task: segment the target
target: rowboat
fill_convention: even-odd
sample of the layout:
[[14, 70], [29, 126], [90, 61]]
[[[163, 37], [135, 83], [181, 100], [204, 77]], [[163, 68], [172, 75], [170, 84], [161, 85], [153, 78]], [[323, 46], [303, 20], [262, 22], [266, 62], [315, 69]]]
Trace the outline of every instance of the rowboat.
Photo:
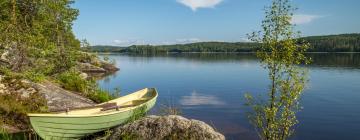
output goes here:
[[68, 139], [79, 139], [85, 136], [98, 132], [103, 131], [108, 129], [125, 123], [134, 116], [138, 113], [143, 113], [147, 111], [155, 105], [158, 94], [155, 88], [146, 88], [130, 94], [92, 107], [79, 109], [67, 110], [62, 112], [50, 113], [37, 114], [33, 113], [27, 114], [29, 116], [31, 124], [36, 133], [42, 138], [46, 140], [52, 140], [57, 139], [61, 140]]

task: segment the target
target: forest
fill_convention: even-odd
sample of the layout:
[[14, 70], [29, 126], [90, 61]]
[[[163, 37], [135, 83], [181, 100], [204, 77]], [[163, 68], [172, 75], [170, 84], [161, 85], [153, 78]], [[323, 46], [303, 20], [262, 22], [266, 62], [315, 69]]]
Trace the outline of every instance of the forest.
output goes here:
[[[227, 53], [250, 52], [257, 52], [259, 45], [258, 43], [244, 42], [237, 42], [233, 43], [229, 42], [199, 42], [197, 43], [184, 44], [166, 45], [133, 45], [128, 47], [112, 46], [102, 45], [87, 47], [82, 47], [81, 50], [89, 52], [109, 52], [132, 53], [146, 54], [149, 53], [171, 53], [194, 52], [218, 52]], [[306, 51], [311, 52], [360, 52], [360, 34], [356, 33], [351, 34], [342, 34], [336, 35], [318, 36], [314, 36], [304, 37], [297, 40], [304, 41], [310, 43], [310, 48]]]

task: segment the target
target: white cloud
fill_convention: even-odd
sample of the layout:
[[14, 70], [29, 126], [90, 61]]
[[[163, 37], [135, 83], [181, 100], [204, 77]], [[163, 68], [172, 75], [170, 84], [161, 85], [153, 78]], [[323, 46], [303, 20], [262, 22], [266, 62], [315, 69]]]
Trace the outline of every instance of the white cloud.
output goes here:
[[315, 15], [311, 15], [301, 14], [297, 14], [293, 16], [291, 22], [293, 24], [306, 24], [311, 22], [317, 19], [322, 17], [323, 16]]
[[217, 5], [221, 3], [224, 0], [178, 0], [176, 1], [184, 5], [189, 7], [194, 11], [195, 11], [199, 8], [213, 8]]
[[215, 96], [209, 95], [201, 95], [199, 94], [195, 91], [193, 91], [190, 96], [183, 96], [181, 100], [180, 99], [180, 104], [183, 105], [188, 106], [205, 105], [225, 105], [225, 103]]

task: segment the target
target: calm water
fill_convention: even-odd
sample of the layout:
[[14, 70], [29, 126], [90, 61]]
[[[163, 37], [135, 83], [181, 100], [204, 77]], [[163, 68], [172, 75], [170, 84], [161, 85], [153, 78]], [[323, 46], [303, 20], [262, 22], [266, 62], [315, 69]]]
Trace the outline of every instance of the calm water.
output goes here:
[[[116, 60], [116, 65], [122, 69], [118, 72], [98, 81], [103, 89], [112, 90], [120, 87], [122, 95], [147, 87], [156, 87], [160, 95], [158, 99], [157, 105], [152, 112], [156, 112], [159, 104], [174, 104], [180, 107], [184, 116], [190, 118], [202, 120], [213, 126], [219, 131], [225, 135], [227, 139], [258, 139], [253, 127], [249, 124], [246, 114], [250, 109], [244, 105], [244, 93], [258, 94], [262, 94], [266, 93], [268, 87], [267, 72], [260, 65], [258, 60], [251, 54], [175, 54], [146, 56], [119, 54], [110, 54], [109, 58]], [[293, 139], [310, 140], [329, 139], [360, 139], [360, 54], [308, 54], [313, 60], [313, 64], [308, 66], [309, 70], [310, 81], [301, 101], [303, 110], [297, 114], [300, 124], [296, 126], [297, 130]]]

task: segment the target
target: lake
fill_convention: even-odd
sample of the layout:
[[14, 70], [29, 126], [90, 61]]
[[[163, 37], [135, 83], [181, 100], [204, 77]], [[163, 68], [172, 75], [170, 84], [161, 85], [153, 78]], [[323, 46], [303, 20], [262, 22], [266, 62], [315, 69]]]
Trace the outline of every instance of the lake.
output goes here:
[[[257, 135], [253, 127], [249, 123], [246, 113], [250, 111], [249, 107], [245, 106], [244, 94], [249, 93], [254, 95], [267, 94], [269, 82], [266, 70], [262, 68], [257, 58], [252, 54], [241, 53], [237, 54], [203, 53], [190, 53], [184, 54], [142, 55], [118, 54], [108, 54], [107, 57], [116, 61], [116, 64], [121, 70], [98, 81], [99, 84], [103, 89], [112, 91], [115, 88], [121, 88], [121, 95], [125, 95], [146, 87], [156, 87], [159, 93], [157, 104], [150, 113], [155, 114], [161, 104], [169, 104], [177, 106], [181, 109], [182, 115], [188, 118], [201, 120], [209, 124], [225, 135], [227, 139], [258, 139]], [[298, 119], [300, 123], [296, 126], [296, 131], [292, 139], [296, 140], [341, 139], [360, 139], [359, 130], [360, 132], [360, 53], [312, 53], [307, 55], [312, 58], [312, 64], [308, 65], [310, 80], [304, 93], [301, 100], [302, 109], [297, 115]]]

